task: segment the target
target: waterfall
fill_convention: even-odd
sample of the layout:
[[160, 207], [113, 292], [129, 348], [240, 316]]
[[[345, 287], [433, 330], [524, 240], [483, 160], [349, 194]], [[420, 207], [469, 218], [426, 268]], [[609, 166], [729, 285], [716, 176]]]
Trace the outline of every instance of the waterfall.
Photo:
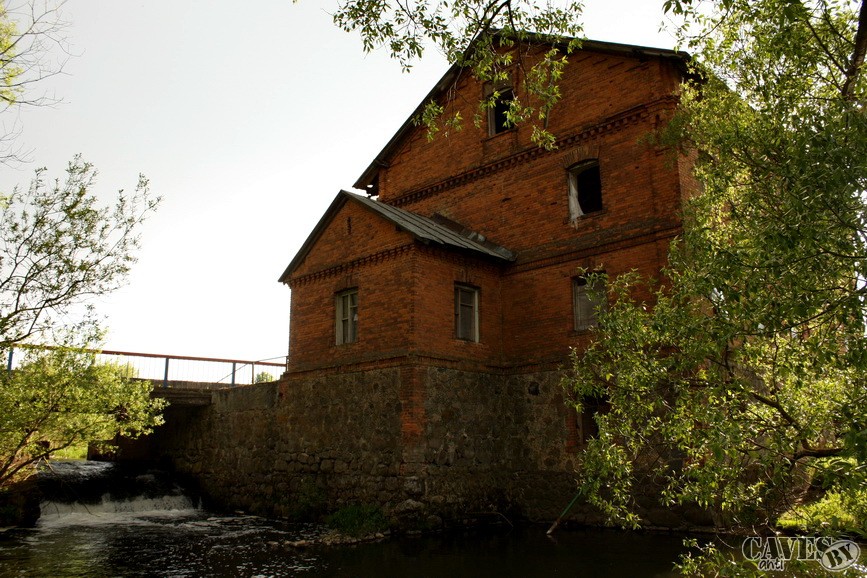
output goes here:
[[75, 460], [59, 460], [42, 464], [37, 483], [42, 494], [40, 527], [68, 524], [111, 524], [120, 520], [139, 519], [145, 520], [156, 517], [182, 517], [197, 514], [200, 509], [195, 506], [193, 500], [164, 472], [126, 464]]

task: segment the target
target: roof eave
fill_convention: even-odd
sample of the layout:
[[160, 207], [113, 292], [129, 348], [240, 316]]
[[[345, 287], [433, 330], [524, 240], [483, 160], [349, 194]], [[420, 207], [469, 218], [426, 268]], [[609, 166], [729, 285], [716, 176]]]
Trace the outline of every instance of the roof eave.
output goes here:
[[453, 64], [421, 101], [411, 114], [400, 127], [353, 185], [355, 189], [366, 190], [373, 183], [380, 168], [388, 166], [387, 159], [393, 150], [406, 134], [416, 126], [413, 120], [422, 112], [425, 105], [450, 84], [459, 73], [462, 67], [457, 64]]
[[[347, 191], [341, 190], [337, 195], [278, 280], [281, 283], [287, 284], [295, 270], [304, 260], [325, 230], [347, 201], [352, 200], [392, 223], [402, 231], [412, 236], [415, 241], [427, 244], [432, 244], [493, 260], [510, 262], [515, 260], [515, 255], [506, 248], [493, 244], [487, 246], [483, 243], [464, 237], [464, 241], [479, 245], [476, 247], [459, 246], [425, 234], [424, 225], [412, 222], [389, 213], [401, 210]], [[417, 218], [425, 219], [417, 215]]]
[[281, 283], [288, 283], [290, 277], [294, 270], [299, 266], [335, 215], [342, 207], [346, 202], [348, 198], [346, 192], [341, 190], [329, 206], [301, 247], [278, 280]]

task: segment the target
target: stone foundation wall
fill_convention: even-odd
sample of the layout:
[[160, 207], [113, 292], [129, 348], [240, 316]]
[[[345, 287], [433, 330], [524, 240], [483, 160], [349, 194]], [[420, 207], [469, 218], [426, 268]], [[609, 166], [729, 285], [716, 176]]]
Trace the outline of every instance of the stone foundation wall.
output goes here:
[[[568, 447], [567, 413], [557, 371], [508, 376], [433, 367], [408, 366], [299, 378], [214, 392], [210, 407], [168, 409], [165, 425], [146, 441], [161, 457], [169, 459], [176, 470], [195, 479], [204, 493], [222, 507], [270, 515], [299, 516], [356, 502], [377, 505], [409, 525], [433, 526], [468, 517], [503, 515], [548, 521], [556, 518], [575, 493], [576, 450]], [[589, 524], [600, 520], [578, 507], [572, 517]]]

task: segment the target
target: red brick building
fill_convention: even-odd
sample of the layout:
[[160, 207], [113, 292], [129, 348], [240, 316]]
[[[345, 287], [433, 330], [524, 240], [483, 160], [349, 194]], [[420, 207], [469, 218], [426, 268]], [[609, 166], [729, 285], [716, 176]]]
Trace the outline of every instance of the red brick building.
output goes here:
[[[282, 395], [292, 396], [292, 382], [339, 374], [378, 375], [386, 368], [397, 372], [392, 384], [400, 418], [400, 474], [446, 475], [452, 467], [572, 473], [574, 448], [581, 439], [580, 422], [565, 408], [557, 377], [571, 347], [582, 347], [594, 322], [594, 298], [585, 288], [581, 270], [603, 270], [611, 275], [633, 270], [655, 276], [666, 260], [669, 241], [681, 231], [680, 206], [691, 182], [686, 161], [646, 139], [672, 116], [684, 70], [682, 55], [671, 51], [588, 41], [570, 59], [560, 83], [562, 98], [550, 115], [548, 129], [556, 138], [556, 150], [546, 151], [530, 142], [531, 127], [504, 128], [496, 107], [479, 128], [467, 121], [462, 131], [428, 141], [425, 129], [407, 120], [354, 184], [370, 196], [341, 191], [279, 280], [292, 288], [289, 366]], [[441, 98], [450, 89], [464, 119], [472, 119], [487, 87], [453, 67], [426, 98]], [[519, 86], [519, 68], [512, 72], [513, 87]], [[475, 415], [466, 408], [474, 403], [481, 408]], [[497, 406], [498, 394], [510, 399]], [[505, 439], [521, 439], [510, 447]]]
[[[653, 276], [665, 261], [669, 240], [678, 233], [683, 177], [670, 151], [654, 147], [646, 139], [673, 113], [683, 60], [674, 52], [587, 41], [581, 51], [573, 55], [560, 84], [563, 96], [552, 113], [548, 129], [557, 137], [557, 150], [548, 152], [530, 142], [530, 126], [503, 130], [492, 125], [494, 114], [479, 129], [468, 122], [462, 131], [428, 142], [424, 128], [407, 121], [354, 184], [378, 199], [341, 191], [280, 279], [292, 288], [289, 372], [311, 371], [338, 365], [376, 363], [407, 357], [476, 370], [523, 371], [555, 367], [563, 362], [570, 346], [580, 345], [589, 321], [579, 269], [602, 270], [614, 275], [634, 269]], [[428, 97], [437, 97], [439, 88], [457, 83], [463, 118], [471, 118], [484, 90], [482, 85], [453, 68]]]

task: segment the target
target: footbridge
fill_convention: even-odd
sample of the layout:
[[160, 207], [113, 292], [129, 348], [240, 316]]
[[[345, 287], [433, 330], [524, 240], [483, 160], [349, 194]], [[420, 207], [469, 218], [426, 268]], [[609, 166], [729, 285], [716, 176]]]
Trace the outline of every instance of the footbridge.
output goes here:
[[211, 404], [211, 391], [258, 383], [274, 381], [280, 377], [286, 366], [285, 357], [257, 360], [231, 359], [106, 350], [102, 350], [97, 354], [99, 361], [130, 368], [131, 377], [151, 381], [154, 385], [154, 396], [166, 399], [174, 406], [198, 406]]
[[[154, 385], [154, 396], [166, 399], [174, 406], [196, 406], [211, 404], [211, 391], [258, 383], [263, 383], [277, 380], [286, 368], [286, 356], [257, 360], [232, 359], [108, 350], [93, 351], [99, 363], [109, 363], [123, 368], [130, 378], [149, 381]], [[7, 360], [7, 369], [12, 370], [23, 357], [13, 348]]]

